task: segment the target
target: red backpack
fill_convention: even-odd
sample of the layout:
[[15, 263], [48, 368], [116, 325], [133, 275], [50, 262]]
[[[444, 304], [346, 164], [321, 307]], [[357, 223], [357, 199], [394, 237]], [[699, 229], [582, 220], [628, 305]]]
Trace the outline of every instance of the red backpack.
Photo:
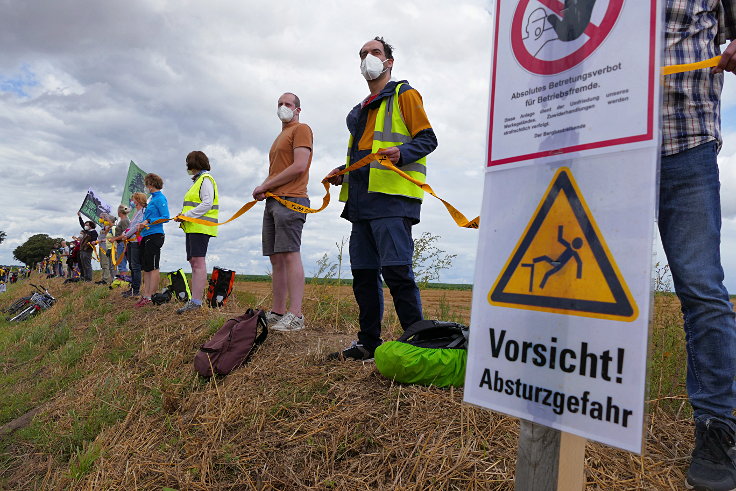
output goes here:
[[[243, 315], [227, 320], [224, 324], [213, 336], [209, 341], [202, 346], [195, 356], [194, 363], [195, 370], [204, 377], [209, 377], [213, 375], [226, 375], [246, 362], [255, 351], [257, 347], [265, 341], [268, 333], [265, 312], [261, 310], [248, 309]], [[258, 326], [261, 326], [261, 331], [258, 335]]]
[[226, 301], [232, 291], [235, 277], [235, 272], [231, 270], [226, 269], [215, 266], [212, 272], [207, 292], [207, 302], [212, 308], [221, 307]]

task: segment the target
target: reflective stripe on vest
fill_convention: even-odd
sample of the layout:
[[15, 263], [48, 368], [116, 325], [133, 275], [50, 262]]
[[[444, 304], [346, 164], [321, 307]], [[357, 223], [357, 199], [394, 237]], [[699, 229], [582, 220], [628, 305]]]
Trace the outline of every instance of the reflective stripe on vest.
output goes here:
[[[398, 99], [399, 91], [402, 84], [398, 84], [393, 95], [383, 99], [377, 113], [373, 136], [372, 150], [373, 154], [382, 148], [398, 146], [412, 141], [412, 137], [402, 117]], [[421, 188], [381, 165], [378, 161], [370, 163], [368, 191], [401, 196], [422, 200], [425, 193]], [[402, 164], [399, 168], [421, 183], [426, 182], [426, 156], [414, 162]], [[344, 175], [340, 193], [339, 201], [347, 201], [349, 190], [349, 173]], [[350, 135], [346, 160], [346, 165], [350, 165], [350, 154], [354, 140], [352, 135]]]
[[[202, 183], [205, 178], [209, 178], [213, 184], [214, 194], [213, 205], [200, 219], [214, 223], [218, 223], [219, 209], [219, 195], [217, 185], [213, 177], [207, 173], [202, 173], [192, 185], [185, 195], [181, 214], [183, 214], [197, 207], [201, 202], [200, 191]], [[181, 227], [185, 233], [199, 233], [213, 236], [217, 236], [219, 228], [186, 221], [181, 223]]]

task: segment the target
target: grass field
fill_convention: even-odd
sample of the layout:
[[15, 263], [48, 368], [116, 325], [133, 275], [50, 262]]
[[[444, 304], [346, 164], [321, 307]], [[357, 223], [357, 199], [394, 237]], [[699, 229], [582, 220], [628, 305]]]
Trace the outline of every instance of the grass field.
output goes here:
[[[60, 301], [51, 310], [23, 324], [0, 323], [0, 489], [512, 489], [518, 426], [515, 419], [462, 404], [462, 390], [400, 385], [380, 376], [373, 364], [324, 362], [324, 354], [348, 345], [357, 330], [357, 312], [350, 286], [316, 282], [308, 285], [305, 302], [308, 329], [295, 333], [273, 333], [250, 363], [223, 379], [204, 380], [193, 374], [193, 353], [230, 316], [253, 306], [269, 306], [270, 284], [264, 281], [238, 281], [231, 301], [221, 310], [204, 309], [188, 317], [174, 315], [175, 304], [138, 310], [118, 292], [90, 284], [62, 285], [61, 279], [43, 280]], [[641, 457], [592, 443], [586, 446], [586, 478], [589, 489], [680, 489], [691, 449], [692, 427], [684, 388], [685, 358], [677, 300], [672, 294], [657, 295], [651, 341], [650, 397], [646, 455]], [[471, 290], [423, 289], [426, 317], [469, 322]], [[387, 292], [384, 339], [397, 338], [400, 329]], [[21, 282], [0, 297], [2, 308], [29, 289]]]

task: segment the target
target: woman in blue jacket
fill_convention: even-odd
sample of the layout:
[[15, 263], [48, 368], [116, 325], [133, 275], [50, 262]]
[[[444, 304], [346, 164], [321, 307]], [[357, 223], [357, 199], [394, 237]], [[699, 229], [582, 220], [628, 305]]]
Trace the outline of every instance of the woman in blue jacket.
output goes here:
[[161, 249], [164, 243], [164, 234], [163, 223], [154, 223], [159, 219], [169, 219], [169, 212], [167, 198], [162, 194], [163, 181], [160, 176], [150, 173], [145, 176], [144, 183], [146, 187], [151, 194], [151, 198], [145, 210], [143, 222], [137, 226], [141, 236], [141, 267], [143, 271], [143, 286], [142, 297], [134, 306], [143, 307], [151, 302], [151, 296], [158, 290], [160, 279], [160, 271], [159, 266]]

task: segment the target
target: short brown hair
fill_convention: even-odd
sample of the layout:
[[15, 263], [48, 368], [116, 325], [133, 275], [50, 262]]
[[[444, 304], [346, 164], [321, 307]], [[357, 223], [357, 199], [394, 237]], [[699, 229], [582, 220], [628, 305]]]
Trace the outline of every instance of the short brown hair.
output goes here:
[[294, 104], [295, 108], [300, 108], [300, 101], [299, 97], [295, 94], [290, 92], [286, 92], [282, 95], [292, 95], [294, 99]]
[[204, 170], [208, 171], [211, 169], [210, 165], [209, 160], [205, 153], [201, 151], [192, 151], [187, 155], [186, 159], [187, 169], [190, 170], [200, 171]]
[[159, 190], [163, 188], [163, 181], [161, 177], [154, 173], [150, 173], [145, 176], [144, 180], [144, 184]]
[[131, 198], [136, 202], [142, 206], [145, 206], [147, 203], [147, 197], [145, 193], [140, 192], [136, 192], [131, 195]]

